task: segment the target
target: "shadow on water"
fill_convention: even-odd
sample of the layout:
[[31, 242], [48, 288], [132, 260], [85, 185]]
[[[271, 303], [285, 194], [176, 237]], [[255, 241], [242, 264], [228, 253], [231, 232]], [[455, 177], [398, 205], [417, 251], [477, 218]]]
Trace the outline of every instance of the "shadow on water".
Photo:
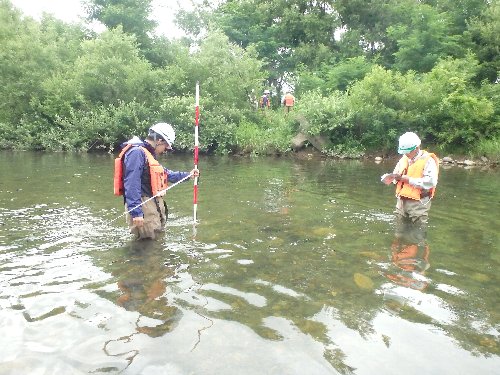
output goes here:
[[175, 255], [168, 256], [164, 250], [153, 241], [137, 241], [126, 244], [123, 248], [115, 249], [100, 260], [108, 264], [103, 266], [116, 280], [117, 291], [97, 290], [97, 294], [115, 303], [128, 311], [137, 311], [141, 318], [149, 318], [147, 323], [141, 325], [137, 321], [137, 332], [146, 334], [152, 337], [158, 337], [172, 330], [181, 317], [182, 313], [178, 308], [169, 304], [166, 297], [167, 280], [175, 274], [174, 268], [167, 264]]
[[[236, 369], [242, 374], [325, 374], [420, 373], [423, 367], [428, 374], [491, 373], [500, 365], [498, 318], [498, 201], [499, 172], [443, 170], [437, 197], [431, 209], [428, 236], [408, 236], [395, 239], [392, 212], [395, 201], [392, 191], [378, 181], [393, 165], [316, 160], [204, 158], [199, 198], [199, 225], [193, 239], [191, 193], [189, 183], [171, 190], [167, 197], [171, 214], [165, 236], [157, 241], [131, 242], [122, 219], [114, 221], [121, 213], [121, 202], [111, 194], [111, 158], [104, 155], [45, 155], [29, 154], [0, 154], [0, 166], [10, 165], [0, 182], [0, 324], [11, 342], [0, 355], [0, 373], [113, 373], [230, 374]], [[27, 167], [29, 176], [48, 176], [41, 183], [21, 185], [20, 168]], [[167, 164], [172, 169], [189, 169], [189, 158], [179, 157]]]

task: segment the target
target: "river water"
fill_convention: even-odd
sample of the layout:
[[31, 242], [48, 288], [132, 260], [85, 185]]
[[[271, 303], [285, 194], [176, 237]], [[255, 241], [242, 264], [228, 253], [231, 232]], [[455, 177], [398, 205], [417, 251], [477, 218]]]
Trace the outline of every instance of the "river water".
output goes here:
[[[380, 183], [380, 175], [393, 169], [393, 162], [332, 161], [319, 159], [202, 157], [200, 163], [198, 226], [192, 226], [192, 183], [177, 185], [166, 194], [170, 213], [165, 236], [154, 242], [132, 242], [125, 226], [121, 199], [112, 195], [112, 155], [1, 152], [0, 161], [0, 374], [261, 374], [494, 374], [500, 370], [499, 316], [500, 210], [500, 171], [442, 167], [438, 192], [431, 211], [426, 243], [395, 246], [392, 213], [395, 201], [393, 188]], [[172, 170], [190, 170], [191, 157], [172, 154], [163, 162]]]

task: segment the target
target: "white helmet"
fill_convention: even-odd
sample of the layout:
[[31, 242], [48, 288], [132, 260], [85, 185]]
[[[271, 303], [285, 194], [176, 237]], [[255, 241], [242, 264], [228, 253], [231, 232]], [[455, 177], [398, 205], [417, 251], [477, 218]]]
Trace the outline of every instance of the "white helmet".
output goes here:
[[152, 133], [155, 133], [159, 135], [172, 147], [175, 140], [175, 132], [173, 128], [170, 124], [166, 123], [157, 123], [149, 128], [149, 135], [152, 135]]
[[411, 132], [407, 132], [400, 136], [399, 141], [398, 153], [401, 154], [405, 154], [410, 152], [421, 145], [421, 141], [420, 139], [415, 133]]

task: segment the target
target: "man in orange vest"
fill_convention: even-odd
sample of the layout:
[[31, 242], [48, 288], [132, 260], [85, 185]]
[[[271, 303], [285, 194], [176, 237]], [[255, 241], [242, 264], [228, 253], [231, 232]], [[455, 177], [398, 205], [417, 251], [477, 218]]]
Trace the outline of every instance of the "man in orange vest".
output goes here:
[[282, 102], [284, 106], [285, 109], [285, 113], [288, 114], [292, 109], [295, 103], [295, 98], [290, 92], [286, 92]]
[[171, 125], [166, 123], [158, 123], [149, 128], [148, 137], [143, 141], [136, 136], [122, 145], [122, 150], [115, 162], [114, 189], [116, 195], [124, 195], [126, 218], [130, 231], [138, 239], [154, 239], [158, 233], [163, 231], [167, 218], [167, 214], [162, 195], [167, 187], [167, 181], [174, 183], [187, 178], [200, 175], [196, 168], [189, 172], [170, 171], [157, 162], [157, 156], [168, 151], [172, 151], [172, 146], [175, 139], [175, 132]]
[[439, 165], [439, 160], [436, 155], [420, 149], [421, 141], [417, 134], [408, 131], [399, 138], [399, 142], [398, 153], [403, 155], [396, 165], [392, 174], [386, 174], [382, 177], [382, 181], [387, 184], [396, 184], [396, 193], [397, 201], [395, 215], [396, 213], [396, 237], [400, 237], [405, 230], [405, 225], [408, 224], [419, 227], [419, 231], [422, 235], [421, 242], [425, 239], [428, 215], [431, 205], [431, 200], [434, 196], [438, 181]]

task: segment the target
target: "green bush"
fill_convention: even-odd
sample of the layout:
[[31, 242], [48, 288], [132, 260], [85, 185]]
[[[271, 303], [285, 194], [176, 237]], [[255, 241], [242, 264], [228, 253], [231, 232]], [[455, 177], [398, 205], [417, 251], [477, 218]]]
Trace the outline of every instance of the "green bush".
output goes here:
[[111, 105], [105, 106], [96, 106], [93, 111], [72, 111], [69, 116], [62, 118], [56, 120], [57, 127], [53, 127], [53, 136], [57, 134], [57, 139], [50, 136], [42, 137], [41, 147], [48, 150], [67, 150], [74, 149], [79, 151], [100, 150], [112, 151], [123, 142], [136, 135], [143, 139], [147, 132], [148, 127], [153, 123], [155, 114], [143, 104], [135, 102], [124, 103], [120, 102], [115, 106]]
[[463, 59], [447, 59], [439, 62], [435, 68], [423, 78], [429, 86], [435, 88], [434, 96], [438, 97], [438, 102], [432, 107], [430, 111], [433, 122], [430, 131], [438, 143], [457, 148], [471, 148], [478, 140], [495, 138], [499, 134], [498, 115], [495, 110], [491, 85], [485, 82], [480, 90], [473, 82], [479, 68], [474, 56], [470, 55]]
[[284, 153], [290, 150], [291, 140], [295, 134], [294, 127], [291, 120], [286, 118], [281, 111], [264, 111], [259, 113], [261, 117], [260, 121], [257, 123], [244, 120], [239, 123], [235, 132], [235, 139], [238, 152], [257, 154], [279, 154]]
[[335, 133], [338, 128], [345, 130], [351, 128], [350, 116], [352, 115], [348, 109], [347, 104], [347, 94], [337, 91], [328, 96], [323, 96], [319, 90], [306, 92], [299, 100], [294, 112], [296, 116], [301, 115], [307, 120], [307, 124], [301, 129], [311, 135], [320, 135], [328, 133], [330, 134]]
[[491, 161], [496, 163], [500, 163], [500, 137], [497, 138], [481, 140], [475, 145], [471, 151], [472, 156], [484, 156]]

